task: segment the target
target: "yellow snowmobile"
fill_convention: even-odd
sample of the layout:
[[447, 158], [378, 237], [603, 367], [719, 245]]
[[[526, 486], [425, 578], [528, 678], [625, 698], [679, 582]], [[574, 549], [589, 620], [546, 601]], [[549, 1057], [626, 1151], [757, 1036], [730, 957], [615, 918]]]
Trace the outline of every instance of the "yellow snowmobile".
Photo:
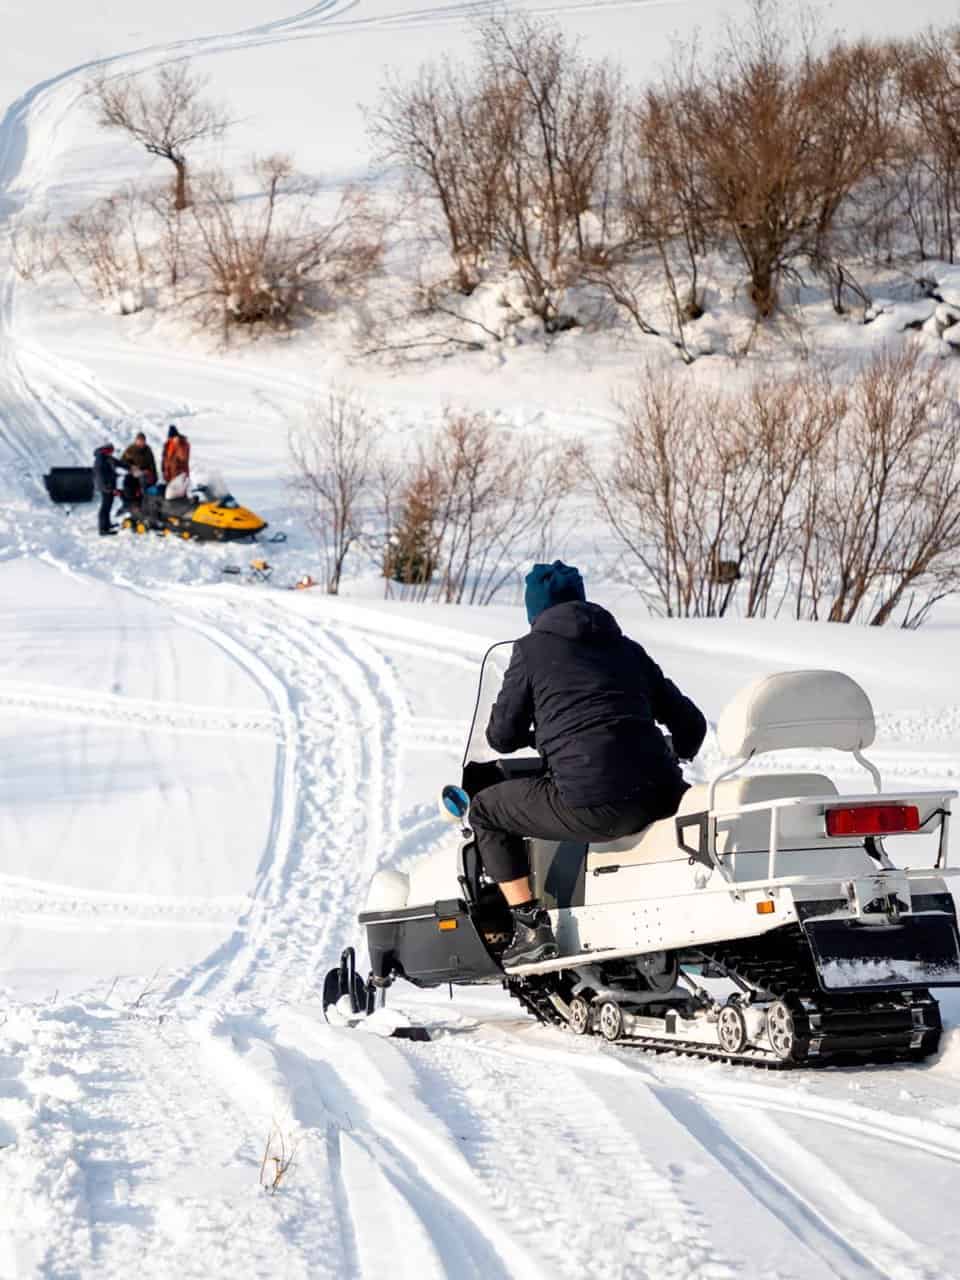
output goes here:
[[267, 522], [250, 510], [239, 505], [230, 494], [214, 495], [207, 486], [199, 486], [186, 498], [167, 499], [160, 494], [144, 493], [137, 508], [129, 511], [122, 521], [122, 527], [139, 534], [152, 530], [186, 539], [222, 541], [252, 540], [267, 527]]

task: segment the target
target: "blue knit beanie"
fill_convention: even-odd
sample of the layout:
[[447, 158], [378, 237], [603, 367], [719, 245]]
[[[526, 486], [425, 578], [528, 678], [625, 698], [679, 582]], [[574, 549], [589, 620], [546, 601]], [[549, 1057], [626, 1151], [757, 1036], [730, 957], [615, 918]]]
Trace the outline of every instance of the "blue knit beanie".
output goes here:
[[525, 578], [525, 602], [528, 619], [531, 624], [541, 612], [560, 603], [572, 601], [586, 601], [583, 579], [578, 569], [558, 560], [550, 564], [535, 564]]

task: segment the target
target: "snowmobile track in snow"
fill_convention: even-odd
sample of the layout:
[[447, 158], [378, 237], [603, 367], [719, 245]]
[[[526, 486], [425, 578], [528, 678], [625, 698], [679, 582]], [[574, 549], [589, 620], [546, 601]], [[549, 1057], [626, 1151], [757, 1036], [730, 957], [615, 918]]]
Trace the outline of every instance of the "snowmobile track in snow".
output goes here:
[[158, 701], [79, 690], [67, 686], [39, 685], [0, 681], [0, 711], [25, 712], [32, 717], [41, 716], [57, 719], [78, 719], [87, 724], [105, 725], [112, 728], [144, 730], [153, 733], [170, 732], [195, 734], [265, 736], [278, 741], [282, 730], [278, 715], [253, 710], [246, 712], [226, 712], [220, 707]]
[[180, 897], [83, 889], [12, 875], [0, 875], [0, 921], [38, 927], [80, 930], [126, 928], [197, 928], [222, 929], [248, 908], [249, 900], [243, 896], [201, 897]]
[[[632, 1046], [585, 1042], [582, 1049], [529, 1044], [530, 1024], [520, 1023], [514, 1031], [508, 1024], [498, 1024], [481, 1038], [486, 1042], [475, 1045], [478, 1052], [502, 1052], [500, 1040], [509, 1042], [509, 1052], [523, 1058], [573, 1066], [591, 1075], [623, 1079], [638, 1078], [661, 1083], [665, 1088], [695, 1093], [698, 1100], [728, 1111], [753, 1109], [804, 1118], [862, 1134], [867, 1131], [872, 1139], [884, 1144], [913, 1149], [960, 1165], [960, 1128], [950, 1129], [936, 1122], [882, 1112], [857, 1103], [838, 1102], [809, 1094], [803, 1086], [814, 1089], [820, 1084], [816, 1068], [802, 1067], [774, 1078], [783, 1083], [777, 1087], [744, 1080], [738, 1071], [728, 1082], [713, 1071], [707, 1079], [696, 1073], [687, 1055], [677, 1054], [684, 1064], [668, 1062], [666, 1053], [642, 1055], [650, 1061], [635, 1061]], [[828, 1067], [823, 1075], [833, 1077], [862, 1073], [862, 1068]], [[918, 1065], [912, 1068], [922, 1077], [926, 1068]], [[892, 1070], [903, 1071], [902, 1063]], [[729, 1064], [732, 1071], [740, 1064]]]
[[171, 995], [255, 988], [259, 997], [310, 993], [335, 955], [355, 933], [355, 904], [374, 870], [391, 853], [400, 836], [398, 801], [399, 731], [409, 718], [391, 667], [365, 637], [307, 622], [264, 597], [244, 609], [241, 620], [221, 598], [191, 595], [192, 619], [184, 610], [185, 593], [174, 595], [185, 619], [233, 655], [267, 694], [282, 732], [276, 772], [273, 828], [248, 912], [226, 944], [171, 989]]

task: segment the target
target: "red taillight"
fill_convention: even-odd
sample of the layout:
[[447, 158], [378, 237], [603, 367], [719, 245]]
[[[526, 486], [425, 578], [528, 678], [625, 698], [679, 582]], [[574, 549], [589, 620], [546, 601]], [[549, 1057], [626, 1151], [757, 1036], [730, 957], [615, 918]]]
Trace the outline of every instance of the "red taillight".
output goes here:
[[918, 806], [910, 805], [889, 805], [872, 805], [826, 810], [826, 822], [827, 834], [832, 837], [878, 835], [918, 831], [920, 827]]

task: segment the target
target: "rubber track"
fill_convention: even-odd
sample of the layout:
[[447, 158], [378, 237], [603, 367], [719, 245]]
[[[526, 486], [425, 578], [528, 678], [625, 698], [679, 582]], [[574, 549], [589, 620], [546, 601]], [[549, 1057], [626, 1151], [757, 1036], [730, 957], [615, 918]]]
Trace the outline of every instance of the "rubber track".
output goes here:
[[[908, 1048], [890, 1046], [882, 1042], [872, 1044], [870, 1034], [865, 1031], [863, 1048], [808, 1053], [807, 1041], [817, 1038], [816, 1032], [811, 1033], [805, 1014], [797, 1010], [794, 1017], [803, 1018], [802, 1030], [798, 1028], [798, 1037], [804, 1044], [803, 1057], [783, 1060], [771, 1052], [757, 1048], [737, 1053], [728, 1052], [715, 1045], [703, 1045], [652, 1036], [624, 1036], [609, 1043], [661, 1053], [670, 1052], [697, 1058], [738, 1063], [776, 1070], [833, 1065], [840, 1061], [871, 1062], [873, 1058], [907, 1060], [914, 1056]], [[568, 1029], [568, 1024], [552, 1003], [547, 989], [534, 990], [522, 979], [507, 979], [504, 984], [509, 993], [533, 1016], [542, 1023]], [[819, 989], [812, 995], [802, 995], [806, 966], [797, 959], [780, 958], [775, 966], [775, 976], [770, 983], [777, 995], [793, 994], [801, 1000], [823, 1000]], [[726, 969], [754, 987], [760, 986], [756, 965], [749, 966], [749, 976], [733, 967], [734, 956], [728, 951], [723, 958]], [[936, 1041], [927, 1047], [923, 1056], [935, 1053], [939, 1040], [939, 1029], [927, 1027], [928, 1034], [937, 1029]], [[924, 996], [936, 1006], [926, 991], [916, 994], [922, 1003]], [[712, 957], [719, 961], [720, 957], [716, 948]], [[886, 1011], [878, 1011], [880, 1019], [886, 1015]], [[765, 983], [761, 989], [771, 989]]]
[[[655, 1037], [624, 1036], [616, 1041], [604, 1041], [621, 1046], [632, 1047], [659, 1053], [672, 1052], [692, 1057], [739, 1063], [779, 1070], [807, 1064], [783, 1060], [759, 1050], [749, 1053], [733, 1054], [713, 1046], [662, 1040]], [[524, 1009], [542, 1023], [569, 1030], [567, 1022], [556, 1010], [548, 999], [539, 999], [531, 993], [523, 990], [515, 982], [509, 981], [505, 985], [510, 995], [522, 1005]]]

